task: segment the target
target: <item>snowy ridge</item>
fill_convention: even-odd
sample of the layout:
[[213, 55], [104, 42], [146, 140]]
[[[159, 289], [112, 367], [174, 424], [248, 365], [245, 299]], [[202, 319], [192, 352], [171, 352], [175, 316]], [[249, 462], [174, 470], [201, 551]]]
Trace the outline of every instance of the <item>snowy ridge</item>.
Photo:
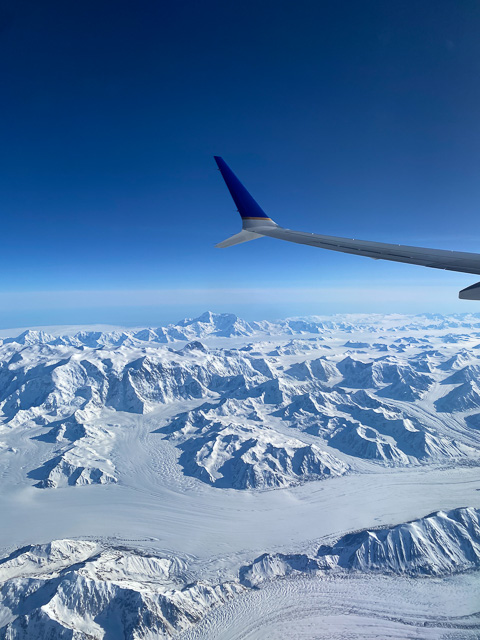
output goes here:
[[185, 562], [175, 557], [161, 557], [123, 548], [108, 547], [88, 541], [61, 540], [45, 545], [37, 545], [19, 550], [0, 562], [0, 639], [79, 638], [100, 639], [107, 637], [148, 639], [169, 638], [199, 622], [209, 609], [219, 606], [243, 590], [242, 586], [234, 582], [217, 585], [204, 581], [187, 583]]
[[[167, 426], [159, 430], [183, 452], [179, 460], [185, 473], [215, 486], [242, 489], [286, 487], [305, 481], [343, 475], [349, 469], [346, 464], [313, 444], [307, 444], [296, 438], [288, 437], [265, 425], [265, 414], [258, 399], [247, 398], [247, 400], [225, 399], [217, 405], [205, 404], [197, 409], [180, 414]], [[247, 419], [250, 423], [239, 422], [239, 418]]]
[[73, 446], [57, 456], [49, 460], [40, 467], [31, 471], [29, 477], [39, 481], [33, 486], [40, 488], [53, 488], [69, 486], [76, 486], [94, 484], [108, 484], [117, 482], [114, 465], [109, 459], [100, 456], [96, 450], [85, 442], [80, 446]]
[[[480, 316], [472, 314], [449, 316], [352, 315], [252, 322], [227, 314], [207, 314], [164, 327], [131, 329], [27, 332], [0, 343], [0, 546], [0, 639], [103, 640], [181, 637], [190, 640], [232, 637], [232, 611], [236, 637], [294, 637], [313, 628], [342, 635], [335, 624], [343, 619], [342, 637], [442, 637], [478, 638], [479, 501], [480, 431]], [[291, 575], [300, 580], [269, 580]], [[288, 618], [292, 634], [281, 627]], [[323, 627], [327, 608], [331, 625]], [[425, 603], [420, 613], [416, 596]]]
[[321, 333], [330, 324], [291, 319], [274, 322], [263, 321], [249, 322], [227, 313], [218, 314], [207, 311], [197, 318], [189, 318], [164, 327], [105, 332], [82, 330], [71, 336], [55, 336], [42, 331], [28, 329], [16, 337], [3, 339], [5, 344], [17, 343], [23, 345], [43, 344], [93, 347], [110, 346], [135, 346], [142, 342], [147, 342], [163, 344], [178, 341], [190, 341], [210, 337], [220, 337], [224, 338], [241, 337], [257, 335], [292, 335], [312, 333], [317, 334]]
[[[157, 426], [155, 432], [164, 434], [180, 453], [179, 462], [184, 473], [214, 486], [246, 489], [282, 487], [344, 474], [347, 469], [355, 471], [358, 459], [391, 467], [478, 458], [473, 411], [480, 409], [480, 394], [477, 381], [480, 352], [465, 349], [465, 334], [459, 334], [459, 345], [452, 341], [456, 334], [424, 337], [425, 317], [410, 323], [409, 334], [399, 336], [406, 318], [368, 318], [289, 320], [272, 323], [248, 323], [232, 315], [207, 313], [194, 320], [186, 320], [168, 328], [169, 341], [157, 328], [122, 332], [81, 331], [73, 336], [59, 336], [29, 330], [0, 346], [0, 428], [5, 435], [0, 450], [6, 452], [16, 448], [12, 430], [26, 433], [38, 443], [36, 461], [25, 473], [37, 488], [48, 489], [93, 484], [111, 484], [121, 481], [121, 470], [114, 458], [116, 443], [125, 436], [115, 415], [148, 415], [166, 405], [183, 402], [208, 403], [208, 411], [193, 409]], [[376, 337], [389, 348], [401, 346], [402, 353], [378, 356]], [[478, 324], [478, 317], [441, 321], [459, 326]], [[464, 430], [459, 432], [457, 414], [464, 414]], [[356, 339], [354, 329], [361, 335], [369, 334], [370, 341]], [[222, 347], [207, 341], [223, 337]], [[284, 338], [295, 331], [306, 338]], [[248, 340], [230, 346], [230, 338]], [[420, 418], [417, 403], [423, 403]], [[362, 351], [350, 352], [361, 344]], [[337, 334], [351, 336], [346, 341]]]
[[453, 389], [445, 396], [439, 399], [436, 403], [437, 410], [448, 412], [459, 412], [468, 411], [480, 407], [480, 389], [478, 383], [475, 381], [471, 380]]
[[342, 536], [334, 545], [321, 545], [314, 554], [263, 554], [251, 563], [240, 567], [237, 579], [215, 583], [205, 580], [191, 580], [188, 563], [182, 558], [157, 554], [85, 540], [57, 540], [47, 544], [30, 546], [19, 549], [0, 561], [0, 639], [17, 639], [82, 637], [98, 640], [111, 636], [149, 640], [174, 637], [198, 624], [210, 612], [250, 589], [261, 588], [274, 579], [313, 574], [319, 578], [353, 573], [424, 577], [452, 575], [480, 569], [480, 509], [459, 508], [448, 511], [439, 511], [417, 520], [390, 527], [365, 530]]
[[348, 466], [330, 454], [313, 445], [308, 445], [297, 439], [283, 437], [273, 430], [230, 423], [226, 425], [219, 422], [211, 425], [197, 436], [180, 445], [183, 452], [180, 461], [186, 473], [218, 487], [229, 487], [237, 489], [270, 488], [291, 486], [301, 481], [320, 479], [342, 475], [348, 470]]
[[321, 545], [315, 555], [299, 554], [265, 554], [240, 570], [240, 581], [248, 587], [258, 586], [265, 580], [301, 573], [350, 572], [375, 572], [414, 576], [440, 576], [480, 569], [480, 509], [460, 508], [448, 512], [440, 511], [414, 521], [392, 527], [373, 530], [366, 530], [344, 536], [333, 545]]
[[[454, 314], [450, 316], [433, 316], [426, 314], [412, 317], [395, 315], [388, 316], [377, 314], [355, 314], [339, 316], [312, 316], [308, 318], [292, 318], [274, 321], [246, 321], [233, 314], [225, 313], [218, 314], [208, 311], [196, 318], [188, 318], [164, 327], [118, 330], [106, 332], [82, 330], [73, 335], [52, 335], [47, 332], [29, 329], [15, 337], [2, 339], [4, 344], [16, 343], [23, 345], [46, 344], [94, 347], [111, 346], [134, 346], [144, 342], [163, 344], [178, 341], [189, 341], [211, 337], [221, 337], [226, 338], [252, 336], [293, 335], [316, 334], [320, 336], [336, 333], [352, 334], [360, 331], [364, 333], [378, 334], [379, 330], [386, 335], [402, 332], [417, 331], [420, 324], [424, 331], [441, 331], [460, 328], [471, 330], [480, 328], [480, 314]], [[422, 341], [415, 337], [407, 339], [400, 338], [393, 344], [393, 348], [403, 350], [410, 345]], [[355, 349], [367, 349], [372, 343], [350, 339], [343, 343], [346, 348]], [[470, 337], [449, 333], [442, 338], [447, 342], [456, 342]], [[280, 352], [287, 356], [289, 345], [280, 348]], [[295, 350], [295, 340], [291, 344]], [[382, 347], [387, 345], [373, 345]]]

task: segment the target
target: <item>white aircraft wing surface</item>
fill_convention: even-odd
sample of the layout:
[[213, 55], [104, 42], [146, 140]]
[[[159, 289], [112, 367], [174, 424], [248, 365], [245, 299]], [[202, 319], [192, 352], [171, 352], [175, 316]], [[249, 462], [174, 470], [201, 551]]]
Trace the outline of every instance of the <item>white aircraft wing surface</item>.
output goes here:
[[296, 243], [347, 253], [369, 257], [375, 259], [381, 259], [412, 264], [441, 269], [476, 274], [480, 274], [480, 255], [472, 253], [424, 248], [411, 246], [367, 241], [296, 231], [280, 227], [273, 228], [267, 227], [259, 227], [256, 233]]

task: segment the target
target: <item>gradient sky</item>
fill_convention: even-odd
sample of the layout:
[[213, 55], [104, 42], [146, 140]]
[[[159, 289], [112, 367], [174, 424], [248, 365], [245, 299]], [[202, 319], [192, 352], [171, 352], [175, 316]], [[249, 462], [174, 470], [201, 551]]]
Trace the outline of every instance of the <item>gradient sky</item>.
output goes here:
[[458, 290], [475, 282], [476, 277], [366, 259], [265, 239], [224, 250], [213, 249], [213, 244], [238, 231], [241, 223], [212, 157], [221, 154], [267, 212], [281, 225], [319, 233], [480, 252], [480, 5], [477, 0], [373, 1], [224, 1], [84, 0], [80, 2], [3, 0], [0, 11], [1, 127], [0, 180], [0, 326], [100, 322], [154, 325], [210, 309], [235, 312], [249, 318], [339, 312], [480, 311], [479, 303], [457, 301]]

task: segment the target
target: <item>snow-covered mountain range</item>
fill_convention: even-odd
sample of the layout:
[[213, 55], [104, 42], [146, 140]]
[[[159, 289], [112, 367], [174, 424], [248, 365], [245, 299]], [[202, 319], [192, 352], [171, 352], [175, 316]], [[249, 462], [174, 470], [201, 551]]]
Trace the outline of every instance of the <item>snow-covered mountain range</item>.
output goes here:
[[45, 545], [29, 546], [18, 550], [0, 561], [0, 604], [3, 621], [0, 637], [6, 640], [71, 637], [72, 627], [84, 638], [102, 638], [112, 636], [142, 639], [169, 638], [196, 624], [211, 610], [252, 588], [259, 588], [265, 581], [301, 575], [319, 576], [354, 572], [416, 576], [449, 576], [480, 568], [480, 510], [462, 508], [446, 512], [437, 512], [415, 521], [375, 530], [366, 530], [342, 536], [334, 545], [321, 545], [315, 554], [264, 554], [249, 565], [241, 566], [235, 579], [218, 584], [202, 581], [189, 582], [189, 568], [184, 559], [143, 553], [123, 547], [114, 547], [81, 540], [58, 540]]
[[185, 564], [181, 559], [143, 554], [124, 548], [105, 547], [93, 542], [74, 540], [62, 540], [21, 549], [0, 562], [0, 580], [3, 584], [0, 594], [4, 625], [0, 630], [0, 638], [18, 639], [61, 638], [74, 637], [72, 630], [81, 638], [104, 638], [105, 634], [121, 638], [167, 638], [199, 621], [209, 609], [220, 605], [244, 589], [237, 581], [216, 585], [205, 582], [188, 583]]
[[[0, 638], [114, 638], [156, 638], [188, 633], [202, 620], [275, 577], [314, 576], [316, 580], [349, 572], [441, 576], [479, 569], [479, 534], [480, 464], [480, 315], [342, 316], [248, 322], [233, 315], [209, 313], [165, 327], [67, 333], [31, 330], [3, 339], [0, 345], [0, 478], [3, 510], [9, 522], [2, 537]], [[281, 544], [276, 534], [253, 533], [250, 552], [241, 541], [223, 541], [226, 556], [216, 558], [215, 527], [221, 527], [225, 505], [242, 504], [243, 521], [249, 532], [249, 509], [262, 500], [263, 510], [293, 508], [309, 537], [300, 529]], [[380, 491], [377, 514], [374, 499], [368, 517], [331, 516], [335, 498], [364, 485], [369, 487], [359, 502]], [[442, 483], [454, 474], [468, 478], [471, 502], [443, 499]], [[192, 530], [192, 552], [176, 547], [183, 518], [212, 538], [197, 550], [203, 534]], [[43, 508], [30, 532], [15, 525], [15, 508], [27, 515], [38, 504]], [[324, 530], [316, 532], [317, 514], [309, 515], [303, 504], [326, 501]], [[424, 482], [434, 489], [421, 495], [407, 491], [408, 482]], [[92, 499], [98, 507], [97, 519], [79, 522]], [[327, 534], [335, 543], [321, 542], [315, 553], [304, 545]], [[174, 495], [179, 505], [193, 495], [200, 511], [176, 505]], [[401, 491], [398, 514], [389, 491]], [[151, 513], [158, 514], [158, 532], [148, 520]], [[102, 505], [111, 512], [111, 521], [102, 516]], [[92, 593], [91, 607], [81, 594]], [[212, 514], [200, 512], [204, 500]], [[267, 549], [257, 540], [273, 541]], [[378, 528], [379, 516], [386, 526]]]
[[480, 509], [459, 508], [446, 512], [437, 512], [414, 521], [380, 529], [366, 530], [345, 535], [332, 545], [321, 545], [314, 554], [265, 554], [240, 570], [240, 582], [249, 587], [257, 587], [265, 580], [301, 573], [323, 574], [356, 572], [369, 573], [387, 573], [412, 576], [440, 576], [480, 569]]

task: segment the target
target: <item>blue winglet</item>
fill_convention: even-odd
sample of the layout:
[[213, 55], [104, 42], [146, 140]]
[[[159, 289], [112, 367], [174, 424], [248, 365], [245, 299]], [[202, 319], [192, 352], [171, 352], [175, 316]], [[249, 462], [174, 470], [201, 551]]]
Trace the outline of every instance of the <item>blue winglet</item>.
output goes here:
[[221, 157], [213, 156], [232, 197], [236, 205], [242, 219], [253, 220], [257, 219], [266, 220], [270, 219], [254, 199]]

